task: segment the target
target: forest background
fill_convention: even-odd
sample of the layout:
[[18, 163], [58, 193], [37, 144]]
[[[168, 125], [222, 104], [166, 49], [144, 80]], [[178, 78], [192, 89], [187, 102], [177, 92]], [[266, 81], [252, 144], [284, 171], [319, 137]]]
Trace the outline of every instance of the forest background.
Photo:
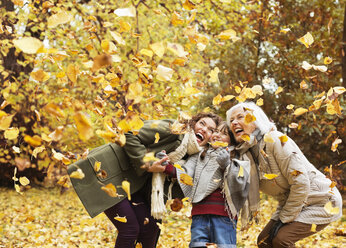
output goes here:
[[[34, 194], [33, 208], [51, 194], [57, 195], [42, 188], [30, 189], [35, 186], [53, 187], [58, 186], [63, 193], [69, 186], [65, 167], [80, 158], [93, 148], [108, 142], [124, 143], [124, 131], [138, 131], [145, 119], [176, 118], [180, 115], [190, 116], [200, 111], [213, 111], [224, 116], [227, 109], [238, 102], [253, 100], [274, 120], [280, 130], [295, 140], [309, 160], [335, 182], [335, 186], [344, 194], [346, 125], [343, 111], [345, 107], [346, 49], [345, 2], [337, 0], [324, 1], [318, 0], [248, 0], [147, 1], [143, 0], [123, 1], [95, 1], [91, 0], [59, 1], [0, 0], [0, 78], [1, 82], [0, 111], [0, 185], [15, 188], [18, 199], [8, 189], [2, 189], [1, 196], [20, 200], [27, 195]], [[15, 201], [7, 200], [0, 211], [0, 219], [4, 220], [0, 232], [3, 237], [16, 223], [9, 210], [19, 213], [22, 208], [15, 205]], [[28, 213], [26, 208], [24, 216], [31, 216], [26, 223], [31, 224], [38, 221], [38, 215]], [[17, 228], [13, 230], [19, 235], [26, 232]], [[335, 233], [344, 235], [344, 229]], [[337, 224], [345, 225], [343, 220]]]

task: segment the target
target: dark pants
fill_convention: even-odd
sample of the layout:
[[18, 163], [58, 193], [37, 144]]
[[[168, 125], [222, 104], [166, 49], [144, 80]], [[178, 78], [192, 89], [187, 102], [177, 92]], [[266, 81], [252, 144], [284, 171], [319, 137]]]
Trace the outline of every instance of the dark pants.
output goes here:
[[[136, 245], [136, 243], [141, 243], [143, 248], [155, 248], [158, 239], [159, 233], [159, 229], [157, 225], [157, 221], [151, 216], [150, 212], [150, 208], [149, 204], [145, 201], [145, 197], [139, 192], [131, 195], [131, 201], [125, 199], [119, 203], [108, 209], [105, 212], [106, 215], [114, 225], [118, 231], [115, 248], [134, 248]], [[114, 219], [115, 216], [126, 217], [127, 221], [126, 223], [121, 222]]]
[[295, 243], [300, 240], [304, 238], [314, 234], [319, 231], [325, 228], [328, 224], [317, 225], [315, 233], [311, 231], [311, 224], [307, 224], [299, 222], [294, 222], [288, 223], [281, 227], [276, 235], [272, 241], [268, 240], [270, 231], [273, 226], [277, 221], [271, 220], [264, 228], [258, 237], [257, 242], [258, 247], [263, 248], [291, 248], [295, 247]]

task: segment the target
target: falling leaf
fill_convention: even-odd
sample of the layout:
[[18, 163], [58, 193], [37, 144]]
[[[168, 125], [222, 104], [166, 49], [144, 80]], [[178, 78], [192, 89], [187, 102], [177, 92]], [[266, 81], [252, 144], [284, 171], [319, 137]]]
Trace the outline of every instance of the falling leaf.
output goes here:
[[338, 184], [334, 181], [332, 181], [329, 187], [332, 189], [333, 188]]
[[334, 215], [339, 213], [340, 211], [339, 207], [334, 207], [332, 206], [332, 202], [330, 201], [328, 202], [324, 205], [324, 207], [325, 211], [329, 214]]
[[185, 0], [185, 2], [183, 4], [183, 8], [186, 10], [191, 10], [195, 9], [196, 5], [190, 1], [189, 0]]
[[52, 114], [58, 117], [64, 118], [65, 116], [64, 112], [59, 108], [59, 106], [53, 103], [48, 103], [44, 108], [45, 110], [51, 114]]
[[308, 109], [307, 109], [300, 107], [294, 111], [294, 115], [297, 116], [299, 116], [303, 114], [308, 112]]
[[338, 94], [339, 95], [344, 94], [342, 93], [346, 92], [346, 89], [344, 87], [338, 86], [333, 88], [334, 92]]
[[263, 99], [261, 98], [256, 101], [256, 105], [261, 106], [263, 105]]
[[321, 72], [326, 72], [328, 68], [325, 66], [319, 66], [313, 65], [313, 69]]
[[227, 40], [231, 39], [234, 42], [238, 40], [240, 40], [240, 38], [236, 36], [236, 32], [232, 29], [228, 29], [228, 30], [223, 31], [217, 36], [221, 39], [219, 40]]
[[174, 164], [173, 166], [178, 169], [184, 171], [186, 171], [181, 167], [182, 166], [178, 164]]
[[12, 146], [13, 151], [16, 153], [20, 153], [21, 152], [19, 147], [15, 146]]
[[176, 26], [183, 25], [185, 21], [184, 20], [181, 16], [180, 14], [175, 11], [174, 11], [172, 15], [171, 21], [172, 25]]
[[1, 116], [0, 119], [0, 130], [7, 130], [10, 126], [11, 125], [12, 119], [14, 115], [6, 115], [8, 114]]
[[101, 187], [101, 189], [107, 193], [110, 197], [117, 197], [120, 195], [117, 192], [116, 187], [111, 183], [110, 183], [106, 185]]
[[228, 147], [229, 144], [226, 142], [218, 141], [216, 141], [209, 144], [213, 147]]
[[239, 167], [239, 171], [237, 177], [244, 177], [244, 170], [242, 166], [240, 164]]
[[23, 192], [21, 192], [20, 186], [17, 184], [14, 185], [16, 192], [17, 192], [21, 194], [23, 194]]
[[77, 127], [78, 133], [79, 136], [81, 140], [85, 141], [89, 139], [94, 135], [92, 126], [90, 121], [88, 117], [86, 117], [83, 113], [79, 112], [78, 112], [74, 115], [74, 119]]
[[35, 80], [41, 82], [47, 81], [50, 77], [50, 75], [42, 70], [43, 69], [40, 69], [30, 73], [30, 76]]
[[312, 224], [311, 227], [310, 231], [312, 232], [316, 232], [316, 229], [317, 225], [316, 224]]
[[290, 123], [289, 126], [288, 124], [289, 128], [294, 129], [298, 127], [299, 125], [298, 124], [293, 122], [294, 123]]
[[171, 81], [174, 71], [170, 68], [166, 67], [162, 65], [158, 65], [157, 69], [156, 70], [157, 75], [157, 79], [161, 81]]
[[116, 216], [116, 217], [113, 218], [118, 221], [123, 223], [127, 223], [126, 215], [125, 217]]
[[37, 147], [33, 150], [32, 155], [33, 157], [37, 158], [37, 154], [45, 150], [45, 146], [39, 146], [41, 147]]
[[337, 149], [338, 145], [342, 143], [342, 140], [338, 138], [337, 138], [333, 141], [331, 149], [333, 152], [337, 151]]
[[246, 141], [250, 141], [250, 136], [247, 134], [243, 134], [241, 137], [242, 140]]
[[302, 37], [297, 40], [299, 41], [303, 44], [308, 48], [309, 48], [314, 41], [314, 39], [310, 32], [307, 33]]
[[26, 177], [21, 177], [20, 176], [19, 181], [22, 186], [25, 186], [29, 184], [30, 182], [28, 178]]
[[214, 106], [218, 106], [222, 101], [222, 97], [219, 93], [218, 95], [214, 97], [212, 103]]
[[32, 37], [23, 37], [25, 38], [17, 39], [13, 40], [14, 45], [25, 53], [31, 54], [35, 54], [43, 45], [42, 41], [39, 40], [39, 39]]
[[32, 137], [28, 135], [25, 135], [24, 137], [24, 141], [31, 145], [32, 146], [36, 147], [41, 145], [42, 140], [41, 137], [40, 137], [37, 135], [35, 135]]
[[177, 56], [181, 58], [186, 58], [186, 57], [189, 53], [185, 51], [183, 46], [180, 44], [176, 43], [172, 43], [168, 42], [167, 45], [167, 49], [174, 53]]
[[245, 117], [244, 123], [247, 124], [249, 124], [255, 121], [256, 121], [256, 117], [251, 113], [247, 113]]
[[283, 143], [284, 143], [288, 141], [288, 139], [287, 135], [283, 135], [279, 137], [279, 138], [282, 144]]
[[110, 33], [113, 38], [117, 43], [121, 45], [125, 45], [126, 43], [125, 41], [119, 33], [115, 31], [110, 31]]
[[85, 175], [81, 169], [79, 168], [75, 171], [74, 171], [70, 174], [70, 178], [81, 179], [82, 179], [86, 176]]
[[72, 15], [67, 12], [63, 11], [61, 11], [49, 17], [48, 18], [48, 28], [54, 28], [61, 24], [64, 24], [69, 22], [73, 19]]
[[263, 176], [268, 179], [270, 180], [275, 178], [279, 175], [275, 174], [264, 174]]
[[299, 176], [300, 174], [304, 174], [300, 171], [296, 170], [292, 171], [290, 174], [293, 176]]
[[285, 34], [290, 31], [291, 31], [290, 28], [283, 28], [285, 29], [281, 29], [280, 32], [280, 33], [284, 33]]
[[161, 58], [164, 54], [165, 52], [165, 48], [166, 50], [164, 43], [162, 42], [156, 42], [158, 43], [151, 44], [150, 47], [154, 52], [157, 56]]
[[212, 83], [216, 83], [219, 82], [218, 74], [220, 71], [218, 67], [216, 67], [211, 71], [210, 71], [208, 75], [210, 78], [207, 80]]
[[333, 59], [332, 61], [332, 58], [328, 57], [325, 57], [324, 60], [324, 64], [328, 65], [328, 64], [332, 63]]
[[307, 83], [303, 80], [300, 84], [300, 88], [303, 89], [307, 89], [308, 87]]
[[175, 198], [171, 204], [170, 206], [171, 210], [175, 212], [179, 212], [183, 207], [184, 206], [183, 201], [179, 198]]
[[270, 133], [268, 133], [264, 135], [264, 142], [269, 143], [274, 143], [275, 142], [272, 137]]
[[94, 171], [96, 172], [100, 171], [101, 167], [101, 162], [100, 161], [96, 161], [94, 164]]
[[126, 193], [128, 197], [128, 200], [131, 201], [131, 196], [130, 187], [130, 183], [128, 181], [124, 180], [123, 182], [122, 180], [122, 188]]
[[180, 182], [187, 185], [193, 186], [193, 181], [192, 177], [187, 174], [181, 174], [180, 177]]
[[145, 55], [151, 58], [153, 55], [154, 54], [152, 50], [146, 49], [141, 49], [139, 53], [143, 55]]
[[283, 90], [283, 88], [279, 86], [275, 92], [275, 96], [276, 95], [280, 94]]
[[129, 8], [119, 8], [114, 11], [115, 14], [120, 17], [135, 17], [136, 15], [136, 9], [135, 7], [131, 5]]
[[285, 108], [290, 110], [294, 108], [294, 105], [292, 104], [290, 104], [286, 106], [287, 107]]
[[77, 78], [79, 73], [79, 69], [78, 66], [77, 66], [73, 64], [69, 64], [67, 68], [67, 69], [66, 73], [69, 79], [74, 83], [78, 82], [77, 81]]
[[19, 134], [19, 129], [15, 127], [16, 128], [8, 128], [4, 133], [4, 137], [9, 140], [13, 140], [17, 138]]
[[310, 70], [313, 66], [306, 61], [303, 61], [302, 66], [302, 68], [306, 70]]

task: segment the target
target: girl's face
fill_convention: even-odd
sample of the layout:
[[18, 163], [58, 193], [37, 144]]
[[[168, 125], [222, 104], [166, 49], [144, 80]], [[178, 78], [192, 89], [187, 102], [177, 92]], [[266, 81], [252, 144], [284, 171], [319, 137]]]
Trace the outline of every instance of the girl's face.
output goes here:
[[[218, 126], [213, 133], [210, 139], [211, 143], [212, 144], [216, 142], [217, 141], [228, 143], [229, 146], [231, 142], [230, 135], [228, 132], [228, 130], [226, 124], [222, 124]], [[212, 145], [213, 148], [217, 148], [217, 147]]]
[[241, 143], [245, 141], [240, 137], [245, 134], [250, 135], [256, 128], [256, 126], [254, 122], [252, 122], [248, 124], [245, 123], [245, 117], [248, 112], [244, 110], [243, 106], [238, 108], [234, 109], [230, 117], [230, 123], [229, 123], [231, 131], [237, 143]]
[[197, 138], [197, 141], [200, 146], [205, 146], [208, 142], [214, 131], [216, 127], [216, 124], [213, 119], [212, 119], [208, 117], [204, 117], [197, 121], [194, 127], [194, 131]]

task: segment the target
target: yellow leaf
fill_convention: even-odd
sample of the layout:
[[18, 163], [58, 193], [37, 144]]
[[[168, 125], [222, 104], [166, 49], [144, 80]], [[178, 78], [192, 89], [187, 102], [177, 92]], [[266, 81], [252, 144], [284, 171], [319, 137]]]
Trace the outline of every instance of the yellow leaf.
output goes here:
[[188, 0], [185, 0], [184, 4], [183, 2], [183, 8], [187, 10], [191, 10], [195, 9], [195, 4]]
[[97, 161], [94, 163], [94, 171], [97, 172], [100, 170], [101, 166], [101, 162]]
[[263, 99], [261, 98], [257, 100], [256, 105], [261, 106], [263, 105]]
[[268, 179], [270, 180], [275, 178], [279, 175], [275, 174], [264, 174], [263, 176]]
[[284, 33], [285, 34], [290, 31], [290, 28], [283, 28], [285, 29], [281, 29], [280, 32], [280, 33]]
[[55, 115], [56, 116], [64, 118], [65, 116], [64, 112], [55, 104], [53, 103], [48, 103], [44, 108], [45, 110], [51, 114]]
[[287, 107], [285, 108], [290, 110], [294, 108], [294, 105], [292, 104], [290, 104], [286, 106]]
[[173, 134], [181, 134], [186, 132], [186, 125], [178, 122], [179, 121], [175, 121], [171, 126], [170, 129]]
[[241, 88], [238, 86], [233, 87], [235, 88], [235, 91], [238, 95], [241, 91]]
[[6, 130], [10, 127], [12, 120], [12, 119], [14, 115], [7, 115], [0, 117], [0, 130]]
[[20, 184], [24, 186], [28, 185], [30, 182], [28, 178], [26, 177], [20, 177], [19, 180]]
[[219, 82], [218, 74], [220, 71], [218, 67], [216, 67], [211, 71], [210, 71], [208, 75], [210, 78], [207, 80], [212, 83], [216, 83]]
[[325, 57], [324, 60], [324, 64], [328, 65], [328, 64], [332, 63], [333, 59], [332, 61], [332, 58], [328, 57]]
[[161, 58], [164, 55], [165, 51], [165, 46], [163, 42], [160, 42], [152, 44], [151, 43], [150, 47], [153, 52], [159, 57]]
[[252, 114], [251, 113], [247, 113], [245, 117], [244, 123], [247, 124], [249, 124], [255, 121], [256, 121], [256, 117]]
[[338, 94], [339, 95], [343, 94], [346, 90], [344, 87], [338, 86], [333, 88], [334, 92]]
[[151, 58], [153, 55], [153, 51], [148, 49], [141, 49], [139, 53], [143, 55], [145, 55]]
[[274, 141], [270, 133], [268, 133], [264, 135], [264, 141], [267, 143], [274, 143]]
[[174, 164], [173, 166], [178, 169], [183, 170], [181, 171], [186, 171], [178, 164]]
[[181, 25], [185, 24], [184, 23], [184, 19], [181, 16], [180, 14], [175, 11], [174, 11], [172, 15], [171, 21], [172, 25], [176, 26]]
[[39, 39], [32, 37], [23, 37], [25, 38], [17, 39], [13, 40], [14, 45], [25, 53], [32, 54], [33, 54], [37, 53], [38, 49], [42, 47], [43, 45], [42, 41], [39, 40]]
[[193, 186], [193, 181], [192, 177], [187, 174], [181, 174], [180, 177], [180, 182], [182, 182], [184, 184], [188, 185]]
[[37, 147], [33, 150], [32, 155], [33, 156], [36, 158], [37, 158], [37, 154], [45, 150], [45, 146], [39, 146], [41, 147]]
[[131, 201], [131, 196], [130, 187], [130, 183], [128, 181], [124, 180], [123, 182], [122, 180], [122, 188], [126, 193], [129, 201]]
[[218, 141], [216, 141], [209, 144], [213, 147], [228, 147], [229, 144], [226, 142]]
[[338, 138], [337, 138], [333, 141], [331, 149], [333, 152], [337, 151], [337, 148], [340, 143], [342, 143], [342, 140]]
[[126, 215], [125, 217], [116, 216], [116, 217], [113, 218], [118, 221], [123, 223], [127, 223]]
[[295, 170], [290, 173], [292, 176], [297, 176], [304, 173], [300, 172], [302, 171]]
[[313, 232], [316, 232], [316, 229], [317, 225], [316, 224], [312, 224], [311, 226], [311, 230], [309, 231]]
[[155, 144], [158, 143], [158, 142], [160, 138], [160, 137], [159, 133], [155, 133], [155, 141], [154, 142]]
[[126, 43], [125, 41], [119, 33], [115, 31], [110, 31], [110, 33], [113, 38], [117, 43], [121, 45], [125, 45]]
[[106, 186], [102, 186], [101, 189], [107, 193], [110, 197], [117, 197], [119, 196], [117, 192], [116, 187], [111, 183], [107, 184]]
[[189, 197], [186, 197], [182, 199], [182, 202], [185, 202], [189, 200]]
[[117, 16], [122, 17], [135, 17], [136, 15], [136, 9], [135, 7], [131, 5], [129, 8], [120, 8], [115, 10], [114, 12]]
[[78, 132], [79, 136], [81, 140], [85, 141], [89, 139], [94, 135], [92, 126], [90, 121], [83, 113], [79, 112], [77, 112], [74, 116], [74, 118]]
[[67, 68], [67, 69], [66, 73], [69, 79], [74, 83], [78, 82], [77, 81], [77, 79], [79, 72], [79, 68], [73, 64], [69, 64]]
[[167, 49], [174, 53], [177, 56], [181, 58], [186, 58], [186, 57], [189, 53], [185, 51], [183, 46], [180, 44], [176, 43], [172, 43], [168, 42], [167, 45]]
[[232, 99], [236, 96], [232, 95], [227, 95], [223, 97], [222, 98], [222, 102], [231, 100]]
[[30, 73], [30, 76], [35, 80], [41, 82], [47, 81], [50, 77], [50, 75], [42, 70], [43, 69], [40, 69], [36, 71]]
[[132, 117], [128, 124], [129, 124], [130, 128], [131, 131], [134, 132], [139, 132], [139, 130], [143, 127], [144, 123], [140, 118], [138, 115], [136, 115]]
[[297, 116], [299, 116], [309, 111], [307, 110], [309, 109], [302, 108], [300, 107], [294, 111], [294, 115]]
[[4, 137], [9, 140], [13, 140], [17, 138], [19, 134], [19, 129], [17, 128], [8, 128], [4, 133]]
[[62, 11], [49, 17], [48, 18], [47, 23], [48, 21], [48, 28], [53, 28], [58, 26], [58, 25], [67, 23], [71, 21], [73, 17], [72, 16], [72, 15], [67, 12], [63, 11]]
[[155, 157], [154, 152], [148, 152], [150, 153], [146, 153], [142, 160], [143, 160], [144, 163], [156, 161], [160, 160], [159, 159]]
[[184, 94], [188, 95], [188, 96], [200, 93], [200, 90], [197, 89], [193, 87], [186, 87], [184, 91]]
[[246, 141], [250, 141], [250, 136], [246, 134], [243, 134], [241, 137], [242, 140]]
[[299, 125], [296, 123], [290, 123], [289, 126], [289, 128], [294, 129], [298, 127]]
[[239, 169], [238, 176], [236, 177], [244, 177], [244, 170], [242, 166], [240, 164]]
[[212, 103], [214, 106], [218, 106], [222, 101], [222, 97], [219, 93], [218, 95], [214, 97]]
[[82, 179], [86, 176], [85, 175], [81, 169], [79, 168], [75, 171], [74, 171], [70, 174], [70, 178], [81, 179]]
[[122, 20], [119, 21], [120, 28], [119, 32], [121, 33], [123, 32], [127, 32], [131, 30], [131, 25], [129, 23]]
[[28, 143], [32, 146], [36, 147], [41, 145], [42, 140], [41, 137], [40, 137], [36, 135], [35, 135], [32, 137], [28, 135], [25, 135], [24, 137], [24, 141]]
[[307, 83], [303, 80], [302, 82], [301, 80], [300, 87], [302, 89], [307, 89], [308, 87]]
[[275, 92], [275, 96], [276, 95], [280, 94], [283, 90], [283, 88], [279, 86]]
[[157, 75], [157, 79], [161, 81], [171, 81], [174, 71], [170, 68], [166, 67], [162, 65], [158, 65], [157, 69], [156, 70]]
[[15, 186], [16, 193], [17, 192], [21, 194], [23, 194], [23, 192], [21, 192], [20, 186], [17, 184], [13, 185]]
[[314, 41], [314, 39], [310, 32], [307, 33], [302, 37], [297, 40], [299, 41], [303, 44], [308, 48], [309, 48]]
[[288, 139], [287, 135], [282, 135], [284, 136], [280, 136], [279, 138], [282, 143], [284, 143], [288, 141]]
[[240, 40], [240, 38], [236, 36], [236, 31], [235, 31], [232, 29], [227, 29], [229, 30], [225, 30], [221, 32], [218, 36], [220, 40], [226, 40], [230, 39], [234, 42], [238, 40]]

